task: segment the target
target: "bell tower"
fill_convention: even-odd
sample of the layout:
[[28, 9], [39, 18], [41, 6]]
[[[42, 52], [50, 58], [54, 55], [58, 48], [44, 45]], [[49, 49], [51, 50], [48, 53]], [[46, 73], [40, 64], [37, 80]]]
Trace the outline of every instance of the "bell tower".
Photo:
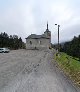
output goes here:
[[44, 36], [45, 34], [47, 38], [51, 38], [51, 33], [48, 28], [48, 21], [47, 24], [47, 28], [45, 32], [44, 31]]

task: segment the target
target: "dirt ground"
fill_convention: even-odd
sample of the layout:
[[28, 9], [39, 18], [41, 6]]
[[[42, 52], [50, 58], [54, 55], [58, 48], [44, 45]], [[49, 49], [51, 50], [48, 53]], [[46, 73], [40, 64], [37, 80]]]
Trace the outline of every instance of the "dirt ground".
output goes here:
[[14, 50], [9, 53], [0, 53], [0, 92], [80, 92], [80, 90], [74, 86], [73, 85], [62, 73], [56, 66], [55, 61], [53, 59], [54, 52], [49, 50], [37, 51], [39, 50]]

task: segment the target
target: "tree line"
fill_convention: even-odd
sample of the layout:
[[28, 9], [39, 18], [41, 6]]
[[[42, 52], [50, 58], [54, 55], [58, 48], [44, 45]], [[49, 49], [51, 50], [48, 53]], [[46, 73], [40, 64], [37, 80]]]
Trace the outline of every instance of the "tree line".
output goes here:
[[2, 33], [1, 31], [0, 36], [0, 48], [6, 47], [12, 49], [20, 49], [25, 48], [25, 46], [24, 42], [23, 42], [21, 37], [19, 37], [16, 35], [8, 35], [8, 34], [4, 32]]
[[60, 45], [60, 51], [62, 51], [68, 54], [69, 55], [74, 56], [72, 57], [76, 57], [80, 59], [80, 34], [78, 37], [74, 36], [74, 38], [70, 41], [66, 42], [62, 45]]

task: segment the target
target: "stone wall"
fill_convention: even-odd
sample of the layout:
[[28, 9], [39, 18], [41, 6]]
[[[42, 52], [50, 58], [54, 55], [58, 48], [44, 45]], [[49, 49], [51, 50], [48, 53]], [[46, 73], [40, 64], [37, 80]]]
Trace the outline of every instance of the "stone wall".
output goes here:
[[49, 49], [47, 48], [51, 47], [51, 43], [50, 39], [40, 38], [42, 39], [26, 39], [26, 49]]

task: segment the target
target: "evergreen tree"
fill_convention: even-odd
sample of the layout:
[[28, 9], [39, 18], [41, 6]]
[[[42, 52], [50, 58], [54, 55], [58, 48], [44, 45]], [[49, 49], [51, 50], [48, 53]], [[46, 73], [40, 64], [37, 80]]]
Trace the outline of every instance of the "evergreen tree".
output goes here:
[[72, 41], [65, 42], [63, 47], [60, 48], [60, 50], [65, 52], [70, 55], [74, 57], [76, 57], [80, 59], [80, 34], [77, 38], [75, 35], [73, 39], [72, 40]]
[[23, 47], [24, 46], [25, 46], [23, 41], [22, 40], [21, 36], [19, 39], [17, 35], [12, 35], [14, 36], [10, 35], [10, 37], [7, 33], [3, 32], [5, 33], [1, 33], [0, 36], [0, 48], [3, 47], [7, 47], [11, 49], [22, 49]]

